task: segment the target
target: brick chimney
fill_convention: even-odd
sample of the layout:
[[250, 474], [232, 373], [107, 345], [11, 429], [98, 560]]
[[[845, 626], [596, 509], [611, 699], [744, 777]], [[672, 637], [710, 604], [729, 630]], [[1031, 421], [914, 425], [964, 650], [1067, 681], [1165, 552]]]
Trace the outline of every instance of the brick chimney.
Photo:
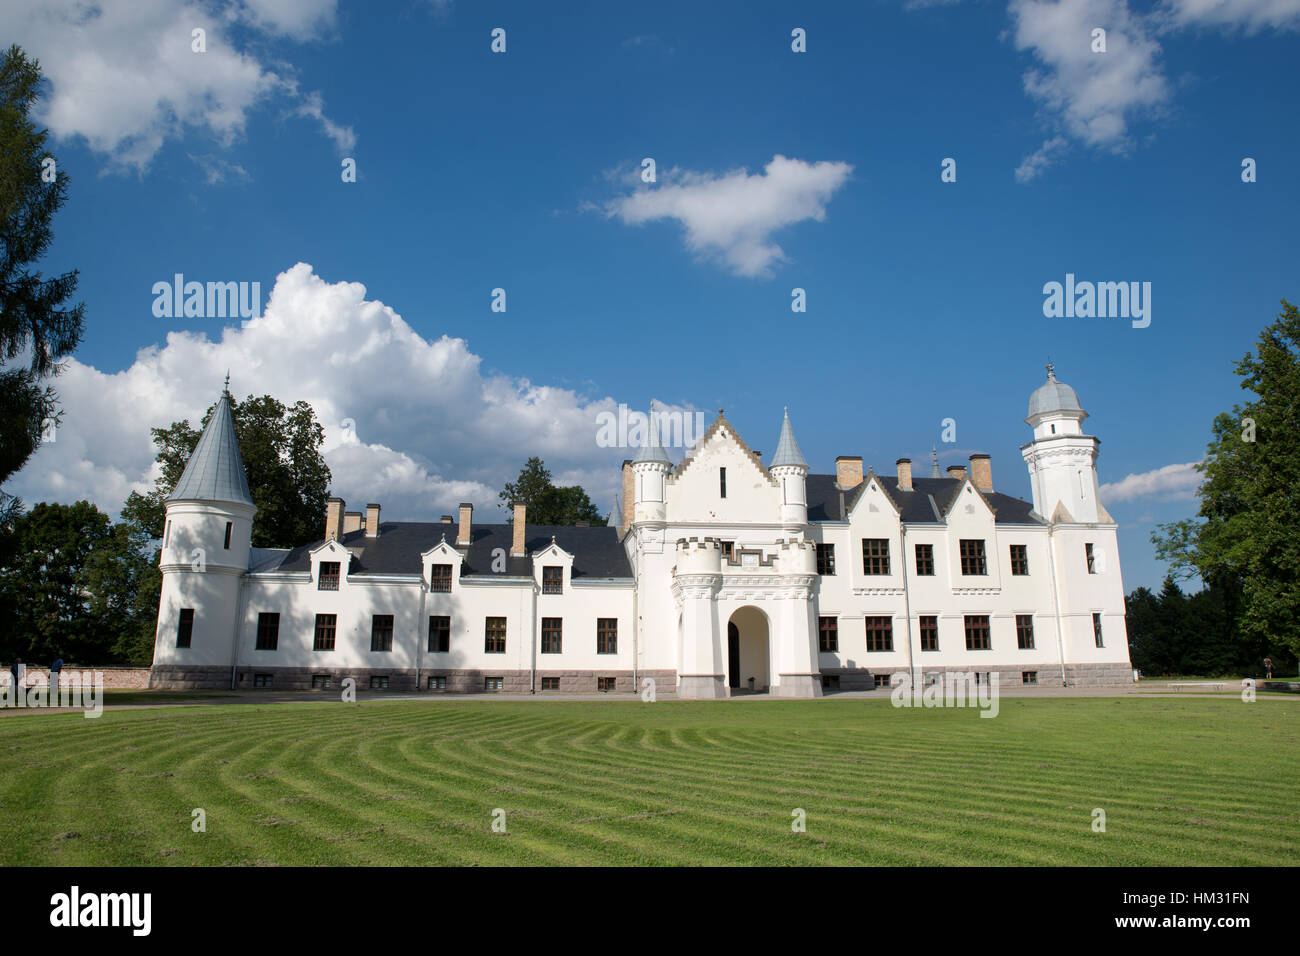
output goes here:
[[371, 503], [366, 506], [365, 530], [367, 537], [375, 537], [379, 536], [380, 512], [380, 505], [376, 503]]
[[988, 454], [972, 454], [969, 458], [972, 481], [981, 492], [993, 492], [991, 474], [991, 460]]
[[948, 478], [963, 479], [966, 477], [966, 470], [965, 466], [958, 465], [954, 465], [947, 468]]
[[514, 503], [513, 508], [512, 537], [511, 557], [522, 557], [526, 555], [525, 548], [526, 524], [526, 505], [522, 503]]
[[457, 538], [457, 546], [468, 546], [471, 542], [472, 516], [473, 507], [472, 503], [459, 503], [459, 522]]
[[912, 476], [912, 469], [911, 460], [907, 458], [901, 458], [896, 461], [898, 481], [898, 488], [902, 491], [913, 491]]
[[630, 460], [624, 460], [622, 467], [622, 531], [626, 532], [633, 520], [635, 512], [635, 477]]
[[327, 499], [326, 517], [325, 540], [331, 540], [338, 539], [342, 533], [345, 504], [344, 498], [331, 497]]
[[342, 534], [347, 534], [362, 529], [362, 512], [344, 512]]
[[454, 519], [451, 515], [441, 515], [441, 524], [452, 524]]
[[836, 469], [836, 483], [842, 489], [847, 490], [855, 487], [863, 482], [862, 456], [840, 456], [835, 459]]

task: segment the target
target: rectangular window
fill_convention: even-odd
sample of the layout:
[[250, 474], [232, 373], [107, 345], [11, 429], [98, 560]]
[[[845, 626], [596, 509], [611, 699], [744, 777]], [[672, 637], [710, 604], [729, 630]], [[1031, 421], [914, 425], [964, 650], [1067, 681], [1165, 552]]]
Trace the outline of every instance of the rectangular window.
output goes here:
[[964, 619], [966, 646], [966, 650], [991, 650], [991, 641], [989, 619], [988, 615], [966, 615]]
[[838, 622], [835, 616], [823, 616], [818, 618], [819, 646], [819, 652], [838, 652]]
[[446, 691], [447, 687], [447, 680], [446, 676], [431, 676], [427, 678], [427, 689], [431, 691]]
[[435, 564], [431, 566], [430, 592], [451, 592], [452, 566], [448, 564]]
[[617, 654], [617, 634], [618, 622], [616, 618], [597, 618], [597, 654]]
[[873, 689], [888, 689], [891, 684], [891, 674], [881, 674], [877, 673], [872, 675], [873, 679]]
[[1011, 544], [1010, 550], [1011, 573], [1018, 576], [1029, 575], [1029, 568], [1027, 554], [1027, 545], [1021, 544]]
[[863, 538], [863, 573], [867, 575], [886, 575], [890, 574], [889, 539], [881, 539]]
[[558, 654], [562, 652], [562, 618], [542, 617], [541, 622], [541, 653]]
[[496, 677], [484, 677], [484, 692], [500, 692], [503, 688], [503, 678], [498, 676]]
[[1095, 645], [1098, 649], [1104, 647], [1102, 628], [1102, 615], [1099, 613], [1092, 613], [1095, 641]]
[[562, 594], [563, 567], [557, 566], [545, 566], [543, 569], [543, 579], [542, 594]]
[[886, 616], [882, 617], [865, 617], [866, 643], [867, 652], [892, 651], [892, 617]]
[[372, 637], [371, 652], [391, 652], [393, 640], [394, 620], [394, 615], [372, 615]]
[[1037, 671], [1026, 671], [1022, 673], [1022, 684], [1028, 685], [1032, 684], [1036, 685], [1038, 683], [1037, 678]]
[[616, 677], [597, 677], [597, 690], [600, 692], [612, 692], [616, 690]]
[[938, 633], [937, 616], [919, 616], [920, 646], [920, 651], [938, 651]]
[[1019, 649], [1034, 649], [1034, 641], [1033, 618], [1030, 614], [1019, 614], [1015, 616], [1018, 645]]
[[932, 544], [916, 544], [915, 552], [916, 575], [921, 576], [933, 576], [935, 572]]
[[817, 572], [819, 575], [828, 576], [835, 574], [835, 559], [834, 544], [820, 543], [816, 543], [817, 561]]
[[312, 676], [312, 689], [329, 689], [331, 686], [331, 676], [327, 674], [316, 674]]
[[194, 616], [194, 609], [190, 608], [180, 609], [178, 624], [176, 648], [189, 648], [191, 644]]
[[331, 651], [335, 649], [335, 642], [337, 615], [331, 614], [317, 614], [315, 620], [315, 629], [313, 651]]
[[224, 549], [229, 550], [230, 546], [233, 524], [232, 522], [226, 522], [224, 538]]
[[505, 653], [506, 647], [506, 617], [487, 617], [485, 623], [485, 653]]
[[170, 534], [170, 521], [167, 521], [165, 529], [164, 546], [169, 546]]
[[546, 691], [556, 691], [560, 690], [560, 677], [541, 677], [541, 690]]
[[719, 541], [721, 556], [728, 562], [734, 562], [734, 541]]
[[319, 569], [318, 590], [338, 590], [340, 581], [340, 562], [322, 562]]
[[273, 683], [273, 675], [266, 673], [255, 673], [254, 678], [254, 688], [271, 688]]
[[959, 550], [962, 575], [987, 575], [987, 570], [985, 552], [985, 541], [981, 539], [960, 539], [959, 544]]
[[1096, 574], [1096, 569], [1094, 551], [1094, 547], [1092, 543], [1085, 543], [1085, 553], [1087, 569], [1087, 574]]
[[277, 650], [278, 636], [279, 613], [259, 613], [258, 619], [257, 634], [255, 649], [273, 651]]
[[428, 651], [432, 653], [448, 653], [450, 641], [450, 616], [444, 615], [432, 615], [429, 619]]
[[370, 689], [387, 689], [389, 685], [389, 680], [388, 676], [376, 676], [370, 676]]
[[725, 499], [727, 497], [726, 480], [726, 471], [725, 467], [719, 468], [720, 490], [720, 497]]

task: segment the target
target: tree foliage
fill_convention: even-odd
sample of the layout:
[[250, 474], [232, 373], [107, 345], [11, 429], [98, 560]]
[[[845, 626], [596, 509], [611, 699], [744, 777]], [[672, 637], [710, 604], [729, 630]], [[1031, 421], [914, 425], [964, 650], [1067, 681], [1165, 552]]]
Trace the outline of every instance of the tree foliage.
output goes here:
[[551, 474], [540, 458], [535, 456], [528, 459], [515, 481], [507, 483], [499, 495], [503, 506], [508, 508], [517, 502], [527, 505], [527, 519], [532, 525], [574, 525], [581, 521], [589, 522], [593, 526], [604, 526], [606, 522], [581, 486], [558, 487], [553, 484]]

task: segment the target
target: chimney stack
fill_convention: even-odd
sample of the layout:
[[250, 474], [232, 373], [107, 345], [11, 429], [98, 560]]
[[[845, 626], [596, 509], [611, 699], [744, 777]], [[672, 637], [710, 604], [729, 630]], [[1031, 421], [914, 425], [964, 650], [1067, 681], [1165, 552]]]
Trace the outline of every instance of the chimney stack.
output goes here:
[[342, 531], [344, 535], [362, 529], [362, 516], [361, 512], [345, 512], [343, 516], [343, 526]]
[[526, 524], [526, 505], [522, 503], [514, 503], [513, 507], [512, 540], [511, 557], [526, 557], [525, 546]]
[[969, 459], [972, 479], [977, 489], [983, 492], [993, 492], [991, 474], [991, 460], [988, 454], [972, 454]]
[[459, 503], [459, 522], [458, 533], [456, 542], [458, 546], [467, 546], [471, 544], [472, 513], [473, 507], [472, 503]]
[[947, 468], [948, 477], [956, 479], [964, 479], [966, 475], [966, 470], [965, 466], [958, 465], [954, 465]]
[[911, 459], [905, 458], [901, 458], [896, 461], [898, 480], [898, 488], [902, 491], [913, 491]]
[[341, 536], [342, 532], [345, 503], [344, 499], [333, 497], [327, 499], [326, 517], [325, 540], [335, 540]]
[[836, 469], [836, 483], [843, 490], [852, 489], [863, 482], [862, 456], [840, 456], [835, 459]]
[[367, 537], [375, 537], [379, 536], [380, 512], [380, 505], [376, 503], [371, 503], [366, 506], [365, 530]]
[[635, 512], [635, 477], [630, 460], [624, 460], [622, 467], [622, 532], [626, 532], [633, 520]]
[[453, 517], [450, 515], [441, 515], [441, 524], [453, 524]]

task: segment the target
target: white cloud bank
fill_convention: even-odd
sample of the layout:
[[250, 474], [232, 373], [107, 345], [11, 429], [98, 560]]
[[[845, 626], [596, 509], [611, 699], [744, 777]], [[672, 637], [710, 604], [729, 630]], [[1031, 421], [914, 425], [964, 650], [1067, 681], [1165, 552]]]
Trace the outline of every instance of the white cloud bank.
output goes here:
[[1148, 472], [1131, 474], [1117, 482], [1102, 484], [1099, 490], [1102, 499], [1109, 505], [1141, 498], [1156, 497], [1165, 500], [1188, 500], [1194, 498], [1204, 476], [1196, 469], [1197, 462], [1166, 465]]
[[[317, 121], [341, 152], [350, 149], [356, 139], [351, 130], [325, 117], [319, 93], [301, 93], [290, 69], [279, 62], [272, 70], [252, 50], [271, 38], [305, 43], [334, 28], [337, 0], [219, 0], [210, 4], [184, 0], [109, 0], [94, 4], [73, 0], [6, 0], [0, 7], [0, 33], [38, 59], [51, 88], [40, 117], [58, 139], [84, 138], [91, 149], [109, 158], [110, 168], [143, 172], [167, 140], [181, 140], [189, 130], [202, 129], [226, 147], [241, 136], [250, 111], [275, 98], [288, 104], [291, 112]], [[192, 50], [193, 30], [205, 30], [206, 52]]]
[[310, 402], [326, 431], [325, 459], [333, 474], [333, 493], [346, 498], [352, 511], [377, 500], [392, 519], [435, 520], [461, 501], [473, 501], [484, 521], [503, 521], [496, 494], [531, 455], [542, 456], [558, 484], [582, 484], [604, 513], [619, 493], [619, 464], [634, 452], [597, 446], [599, 412], [617, 412], [614, 398], [588, 399], [572, 391], [481, 371], [481, 358], [460, 338], [425, 339], [384, 303], [367, 299], [361, 283], [324, 281], [302, 262], [278, 276], [262, 316], [242, 328], [223, 328], [217, 342], [194, 330], [168, 333], [165, 344], [140, 350], [130, 368], [110, 375], [72, 359], [55, 383], [65, 416], [53, 443], [45, 443], [5, 488], [28, 503], [90, 499], [115, 516], [128, 492], [152, 488], [155, 451], [148, 430], [184, 418], [196, 425], [218, 394], [228, 369], [234, 396], [271, 394], [288, 404], [300, 399]]
[[805, 220], [824, 221], [826, 204], [834, 192], [846, 182], [854, 167], [846, 163], [825, 161], [811, 163], [776, 155], [759, 174], [751, 175], [744, 168], [721, 174], [674, 169], [660, 173], [660, 183], [639, 188], [604, 205], [605, 214], [631, 226], [664, 219], [676, 220], [685, 228], [687, 248], [701, 257], [718, 260], [732, 273], [744, 277], [768, 276], [776, 264], [787, 260], [783, 250], [771, 239], [774, 231]]

